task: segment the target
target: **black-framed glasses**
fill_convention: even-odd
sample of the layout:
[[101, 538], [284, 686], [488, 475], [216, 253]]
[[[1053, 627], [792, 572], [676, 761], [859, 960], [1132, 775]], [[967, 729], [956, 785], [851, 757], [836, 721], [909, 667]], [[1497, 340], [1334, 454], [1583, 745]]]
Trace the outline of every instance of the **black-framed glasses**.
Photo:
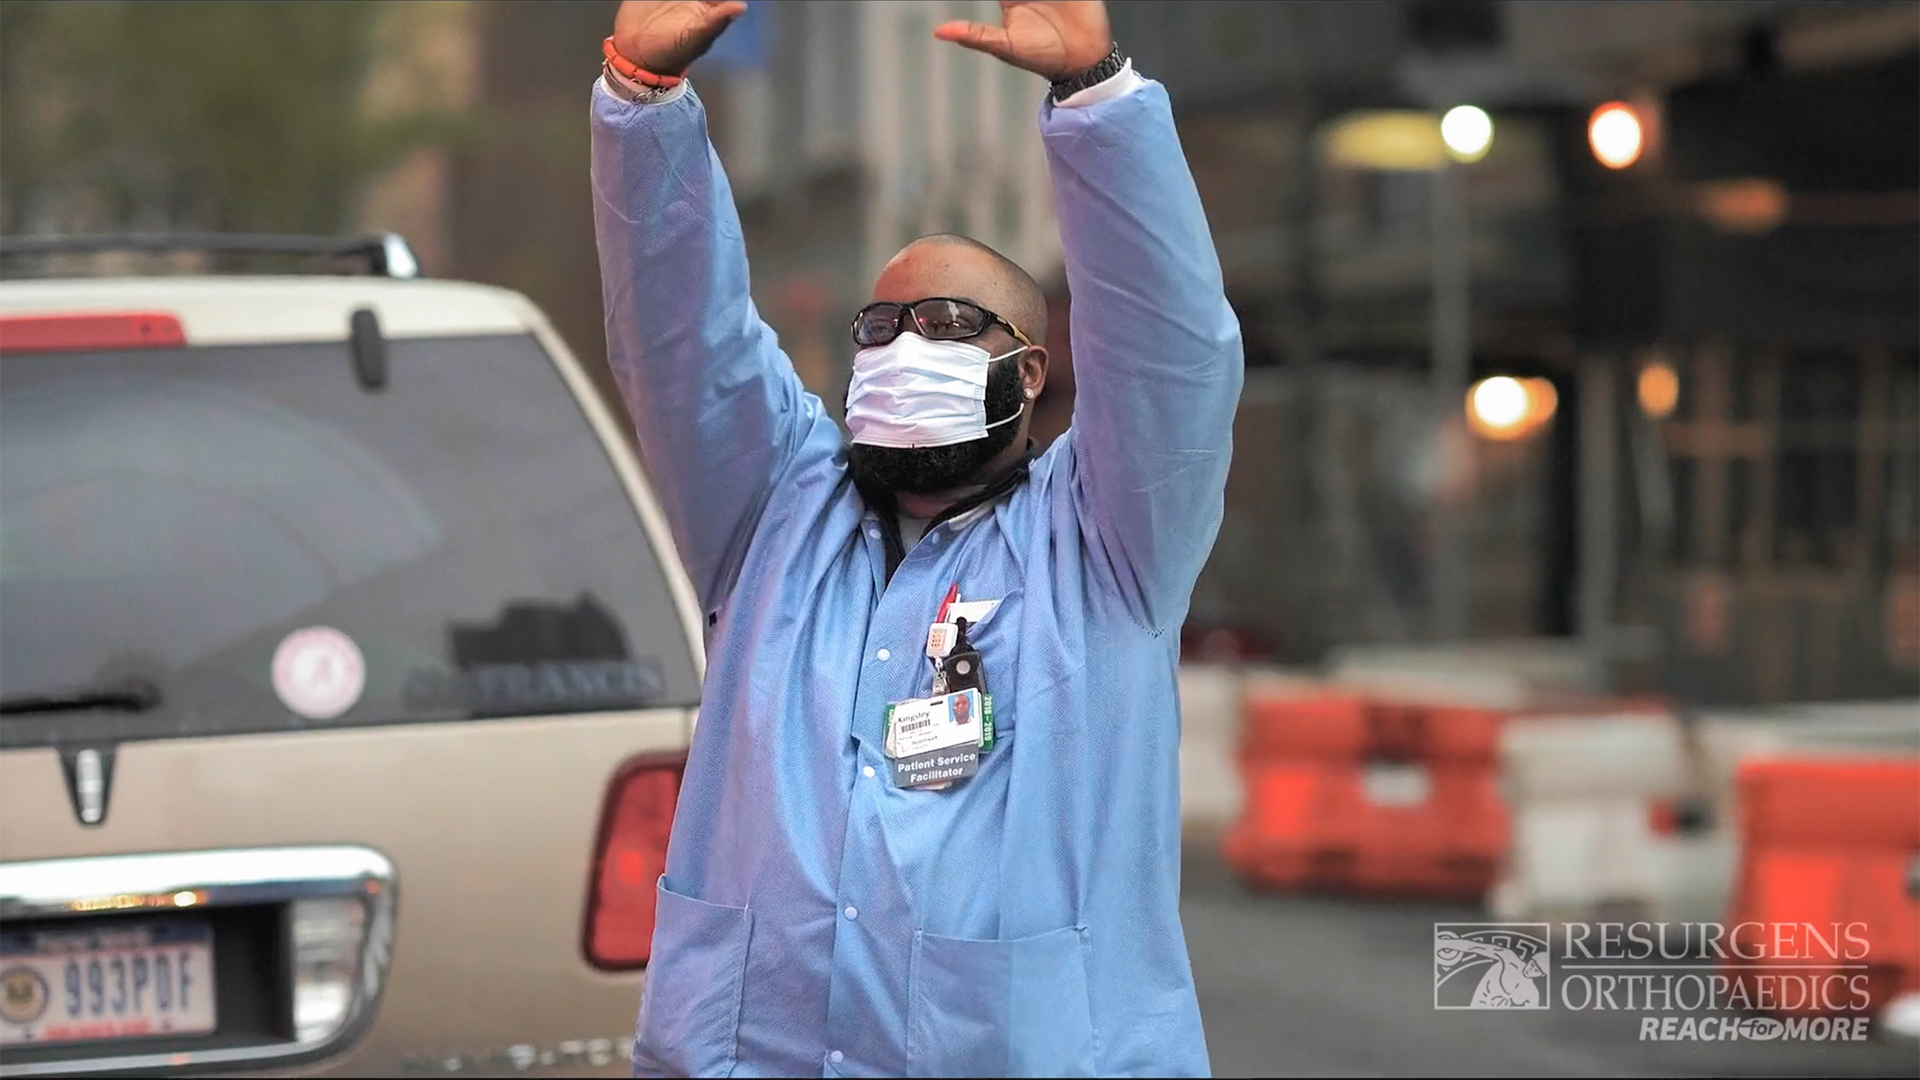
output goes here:
[[1001, 325], [1025, 347], [1033, 344], [1024, 333], [1003, 317], [970, 301], [945, 297], [931, 297], [908, 303], [876, 302], [860, 310], [853, 319], [852, 333], [855, 343], [863, 348], [887, 345], [908, 328], [909, 319], [914, 331], [931, 340], [964, 340], [978, 335], [993, 325]]

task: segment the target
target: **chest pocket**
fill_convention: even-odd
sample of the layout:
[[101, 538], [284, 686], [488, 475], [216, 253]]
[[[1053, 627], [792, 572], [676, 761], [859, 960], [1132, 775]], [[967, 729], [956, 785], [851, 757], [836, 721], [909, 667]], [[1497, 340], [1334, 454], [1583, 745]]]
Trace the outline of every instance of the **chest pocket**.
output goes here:
[[992, 697], [996, 732], [1003, 736], [1011, 733], [1018, 724], [1020, 710], [1017, 706], [1023, 659], [1021, 652], [1023, 634], [1019, 625], [1023, 611], [1021, 591], [1017, 588], [998, 596], [984, 588], [976, 591], [980, 600], [997, 599], [998, 603], [986, 618], [968, 629], [969, 642], [980, 656], [986, 691]]
[[[1030, 554], [1023, 559], [1016, 547], [1033, 547], [1034, 531], [1046, 529], [1045, 519], [1034, 517], [1034, 508], [1016, 508], [968, 528], [959, 564], [948, 571], [961, 587], [961, 603], [998, 600], [991, 613], [968, 631], [969, 640], [981, 656], [987, 690], [993, 698], [996, 732], [1007, 735], [1024, 726], [1029, 728], [1029, 740], [1040, 735], [1031, 725], [1050, 723], [1054, 695], [1069, 688], [1083, 661], [1085, 622], [1078, 598], [1058, 596], [1059, 583], [1048, 577], [1043, 560]], [[1039, 497], [1026, 488], [1014, 500]]]

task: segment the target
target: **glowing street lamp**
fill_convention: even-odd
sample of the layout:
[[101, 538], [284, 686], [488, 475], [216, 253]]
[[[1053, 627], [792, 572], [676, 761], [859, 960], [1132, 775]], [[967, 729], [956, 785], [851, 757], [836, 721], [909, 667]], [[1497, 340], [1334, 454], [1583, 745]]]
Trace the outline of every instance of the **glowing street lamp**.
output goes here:
[[1637, 397], [1642, 410], [1651, 419], [1662, 420], [1672, 415], [1678, 404], [1680, 389], [1678, 374], [1672, 366], [1663, 360], [1654, 360], [1642, 368], [1637, 379]]
[[[1349, 114], [1323, 129], [1319, 151], [1325, 160], [1340, 167], [1429, 173], [1432, 182], [1433, 240], [1432, 367], [1431, 383], [1435, 413], [1451, 416], [1471, 378], [1471, 280], [1466, 212], [1456, 165], [1469, 165], [1487, 156], [1494, 136], [1493, 120], [1483, 108], [1462, 104], [1449, 109], [1435, 124], [1433, 114], [1410, 111], [1377, 111]], [[1466, 634], [1470, 598], [1467, 536], [1460, 519], [1463, 511], [1444, 500], [1434, 509], [1435, 587], [1432, 597], [1434, 631], [1441, 637], [1456, 638]], [[1525, 416], [1539, 415], [1536, 397], [1521, 388]], [[1500, 395], [1512, 393], [1503, 386], [1492, 391], [1489, 408], [1501, 409]], [[1542, 381], [1542, 401], [1551, 401], [1552, 387]], [[1522, 419], [1512, 430], [1532, 430]]]
[[1494, 431], [1507, 431], [1518, 427], [1526, 419], [1529, 403], [1525, 387], [1516, 379], [1505, 376], [1497, 376], [1480, 381], [1470, 392], [1469, 399], [1472, 417], [1479, 425]]
[[1484, 157], [1490, 148], [1493, 137], [1493, 123], [1491, 117], [1481, 108], [1471, 105], [1459, 105], [1451, 109], [1442, 117], [1440, 127], [1442, 139], [1453, 159], [1465, 163], [1472, 163]]
[[1466, 396], [1467, 416], [1471, 429], [1482, 437], [1498, 441], [1510, 441], [1526, 437], [1544, 426], [1557, 411], [1557, 394], [1550, 380], [1542, 378], [1517, 378], [1503, 375], [1486, 378], [1475, 383]]
[[1621, 170], [1633, 165], [1642, 155], [1645, 143], [1645, 133], [1639, 117], [1631, 107], [1621, 102], [1611, 102], [1598, 107], [1591, 115], [1588, 128], [1590, 146], [1597, 160], [1610, 169]]
[[[1436, 410], [1443, 413], [1457, 407], [1462, 388], [1468, 385], [1471, 366], [1471, 274], [1467, 215], [1460, 166], [1469, 165], [1487, 155], [1493, 136], [1493, 122], [1484, 109], [1470, 105], [1457, 105], [1442, 115], [1439, 130], [1449, 161], [1432, 174], [1434, 211], [1432, 335], [1433, 365], [1431, 378]], [[1464, 507], [1447, 499], [1436, 506], [1433, 527], [1434, 560], [1433, 631], [1442, 638], [1456, 639], [1467, 636], [1471, 603], [1471, 559]]]

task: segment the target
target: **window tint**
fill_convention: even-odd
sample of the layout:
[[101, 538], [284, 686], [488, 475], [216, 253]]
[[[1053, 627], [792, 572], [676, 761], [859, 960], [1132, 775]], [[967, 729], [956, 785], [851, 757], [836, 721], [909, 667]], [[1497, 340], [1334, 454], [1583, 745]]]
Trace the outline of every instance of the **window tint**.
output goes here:
[[[530, 335], [391, 341], [389, 386], [369, 392], [358, 383], [344, 342], [8, 357], [0, 361], [0, 697], [13, 701], [139, 678], [160, 689], [161, 704], [145, 712], [34, 712], [0, 716], [0, 745], [144, 738], [556, 713], [697, 701], [694, 664], [660, 565], [602, 447], [548, 357]], [[364, 689], [342, 715], [316, 720], [298, 714], [275, 688], [274, 655], [294, 632], [317, 626], [343, 633], [363, 657]]]

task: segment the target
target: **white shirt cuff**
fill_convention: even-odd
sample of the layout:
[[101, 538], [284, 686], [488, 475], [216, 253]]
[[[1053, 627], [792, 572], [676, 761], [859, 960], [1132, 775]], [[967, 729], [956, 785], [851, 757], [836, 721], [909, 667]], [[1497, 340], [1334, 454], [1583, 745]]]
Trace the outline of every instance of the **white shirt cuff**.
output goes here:
[[1056, 103], [1056, 107], [1081, 108], [1123, 96], [1136, 90], [1145, 84], [1145, 80], [1134, 71], [1129, 58], [1118, 73], [1099, 83], [1081, 90]]
[[[662, 95], [643, 102], [630, 102], [615, 93], [605, 85], [605, 78], [596, 80], [598, 91], [624, 103], [647, 106], [663, 104], [675, 101], [684, 96], [689, 82], [684, 77], [675, 86]], [[632, 93], [640, 94], [650, 92], [653, 88], [626, 78], [616, 71], [603, 70], [603, 75], [611, 78]]]

